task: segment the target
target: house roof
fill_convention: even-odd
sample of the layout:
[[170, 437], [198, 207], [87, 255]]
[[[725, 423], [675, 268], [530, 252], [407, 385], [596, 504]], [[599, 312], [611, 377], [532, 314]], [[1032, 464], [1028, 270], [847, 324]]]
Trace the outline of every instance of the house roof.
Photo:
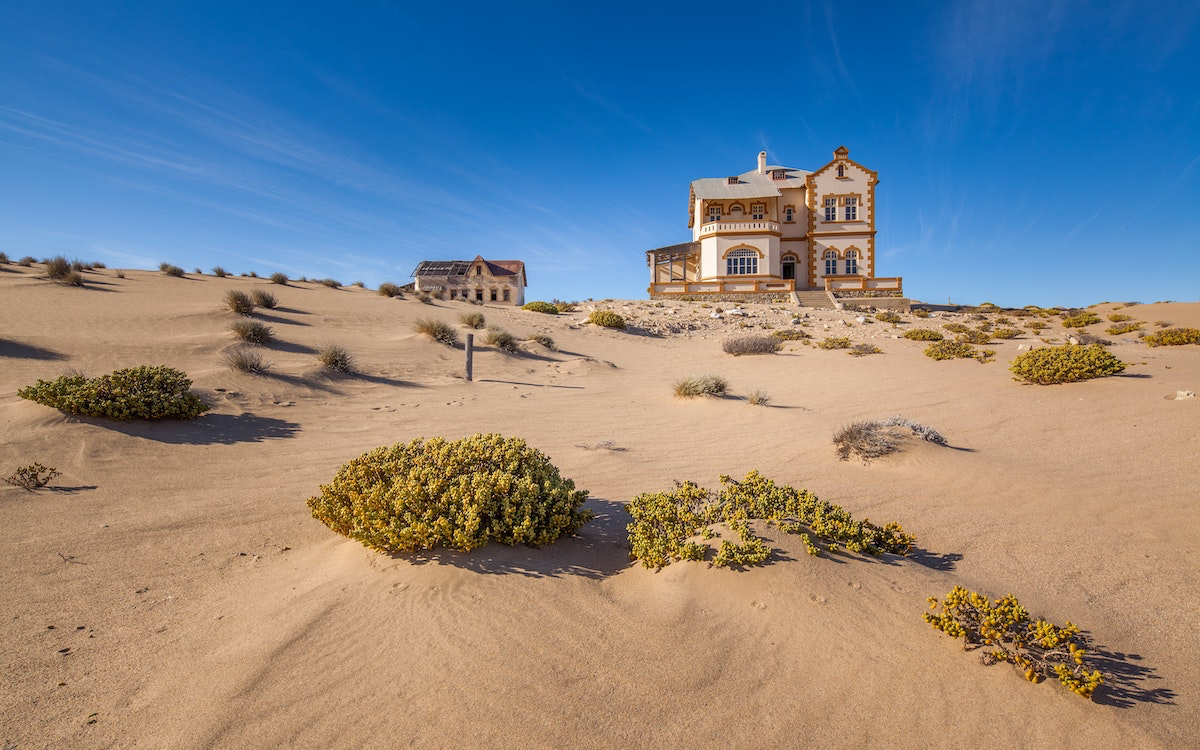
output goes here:
[[[470, 269], [476, 261], [480, 261], [487, 267], [489, 274], [495, 277], [523, 275], [525, 270], [523, 261], [517, 260], [486, 260], [477, 255], [474, 260], [466, 261], [459, 260], [453, 261], [421, 261], [411, 274], [412, 278], [435, 276], [453, 277], [458, 276], [467, 276]], [[523, 279], [527, 285], [527, 278]]]
[[[806, 185], [805, 179], [810, 172], [776, 165], [766, 166], [765, 174], [760, 174], [757, 169], [738, 175], [738, 184], [729, 184], [728, 178], [703, 178], [695, 180], [690, 184], [696, 198], [708, 200], [776, 197], [781, 195], [781, 189], [802, 188]], [[786, 175], [785, 180], [774, 180], [771, 174], [773, 170], [784, 170]]]

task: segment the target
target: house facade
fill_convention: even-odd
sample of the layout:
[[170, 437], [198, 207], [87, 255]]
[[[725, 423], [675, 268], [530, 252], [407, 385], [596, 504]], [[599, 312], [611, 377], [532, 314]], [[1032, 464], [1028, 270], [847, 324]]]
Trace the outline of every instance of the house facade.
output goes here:
[[412, 273], [415, 289], [443, 299], [518, 305], [524, 305], [524, 291], [527, 284], [524, 262], [517, 260], [486, 260], [477, 255], [472, 261], [422, 261]]
[[813, 172], [766, 163], [766, 152], [759, 152], [757, 169], [735, 176], [697, 179], [690, 184], [689, 224], [693, 241], [647, 251], [647, 262], [651, 271], [650, 298], [669, 298], [684, 295], [702, 295], [773, 298], [793, 292], [818, 290], [839, 297], [902, 297], [902, 280], [898, 277], [876, 277], [875, 225], [877, 173], [849, 159], [849, 150], [842, 146], [834, 151], [832, 161]]

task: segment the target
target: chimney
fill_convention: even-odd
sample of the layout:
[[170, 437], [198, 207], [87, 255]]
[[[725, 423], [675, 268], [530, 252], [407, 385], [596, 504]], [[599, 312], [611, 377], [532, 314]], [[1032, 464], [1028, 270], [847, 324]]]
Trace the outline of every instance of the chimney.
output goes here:
[[766, 174], [766, 163], [767, 153], [764, 151], [760, 151], [758, 155], [758, 174]]

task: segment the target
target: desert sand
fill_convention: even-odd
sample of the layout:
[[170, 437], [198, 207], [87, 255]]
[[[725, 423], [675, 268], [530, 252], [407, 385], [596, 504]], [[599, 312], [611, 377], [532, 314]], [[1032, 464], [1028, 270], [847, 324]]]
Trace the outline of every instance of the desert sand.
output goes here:
[[[1200, 727], [1200, 664], [1195, 633], [1200, 585], [1200, 399], [1175, 399], [1177, 391], [1200, 391], [1200, 346], [1148, 348], [1133, 335], [1112, 337], [1111, 351], [1132, 366], [1121, 376], [1046, 388], [1014, 382], [1007, 365], [1035, 336], [995, 342], [996, 362], [933, 361], [900, 332], [964, 318], [949, 312], [892, 327], [856, 313], [755, 304], [717, 320], [696, 302], [602, 301], [558, 317], [491, 305], [389, 299], [365, 289], [140, 271], [87, 273], [88, 288], [67, 288], [11, 263], [0, 268], [0, 473], [37, 461], [63, 472], [51, 487], [35, 492], [0, 484], [0, 539], [5, 615], [0, 626], [0, 740], [5, 748], [530, 747], [1038, 747], [1192, 747]], [[489, 545], [468, 555], [443, 551], [416, 558], [375, 553], [312, 520], [304, 501], [345, 462], [371, 448], [424, 436], [464, 437], [481, 431], [526, 438], [589, 494], [596, 517], [575, 536], [536, 550]], [[897, 520], [919, 540], [914, 556], [810, 558], [796, 537], [767, 532], [779, 555], [767, 566], [738, 571], [685, 562], [650, 571], [629, 559], [624, 503], [688, 478], [709, 487], [753, 469], [879, 522]], [[958, 584], [998, 597], [1012, 591], [1034, 614], [1079, 624], [1093, 637], [1108, 681], [1089, 702], [1050, 680], [1033, 686], [1008, 664], [987, 665], [921, 620], [927, 596], [942, 596]], [[16, 396], [17, 389], [74, 368], [93, 376], [140, 364], [166, 364], [187, 372], [213, 411], [189, 422], [123, 423], [69, 416]], [[219, 356], [234, 345], [224, 293], [256, 286], [276, 293], [281, 306], [260, 316], [280, 341], [264, 350], [275, 371], [263, 377], [230, 371]], [[521, 356], [477, 348], [474, 383], [463, 378], [463, 354], [414, 332], [418, 317], [457, 321], [467, 310], [520, 336], [547, 332], [561, 351], [526, 342]], [[951, 446], [916, 443], [871, 464], [838, 460], [830, 437], [849, 422], [896, 415], [935, 427]], [[773, 356], [729, 357], [720, 342], [734, 331], [791, 326], [792, 312], [807, 314], [807, 332], [875, 343], [883, 353], [859, 358], [793, 341]], [[1200, 303], [1152, 303], [1122, 309], [1141, 321], [1200, 326]], [[671, 393], [676, 378], [704, 373], [728, 378], [731, 398], [680, 400]], [[313, 354], [325, 342], [339, 342], [356, 357], [359, 375], [326, 375]], [[582, 324], [592, 307], [618, 310], [635, 326], [626, 333]], [[739, 399], [756, 388], [771, 395], [767, 407]], [[1061, 341], [1065, 332], [1054, 319], [1047, 337]]]

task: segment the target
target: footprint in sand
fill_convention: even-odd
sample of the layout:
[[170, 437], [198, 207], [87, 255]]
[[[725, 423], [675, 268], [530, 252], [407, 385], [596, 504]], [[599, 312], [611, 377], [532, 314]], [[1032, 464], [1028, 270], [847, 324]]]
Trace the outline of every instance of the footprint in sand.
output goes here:
[[823, 596], [818, 596], [814, 594], [809, 594], [809, 600], [817, 604], [823, 605], [827, 604], [827, 598]]

